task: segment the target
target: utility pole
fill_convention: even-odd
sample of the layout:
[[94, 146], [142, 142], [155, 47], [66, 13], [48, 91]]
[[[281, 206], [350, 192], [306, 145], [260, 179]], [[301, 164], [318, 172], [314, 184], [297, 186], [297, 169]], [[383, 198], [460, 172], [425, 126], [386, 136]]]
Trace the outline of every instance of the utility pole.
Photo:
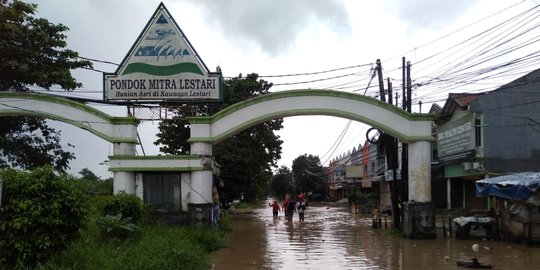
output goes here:
[[410, 74], [411, 70], [411, 66], [410, 61], [407, 61], [407, 69], [406, 67], [407, 73], [407, 110], [408, 112], [412, 112], [411, 107], [412, 100], [411, 96], [412, 88], [411, 78]]
[[[393, 99], [393, 93], [392, 84], [389, 77], [387, 78], [388, 92], [388, 103], [392, 105]], [[397, 106], [397, 101], [396, 104]]]
[[407, 87], [406, 74], [406, 62], [405, 57], [402, 57], [402, 103], [402, 108], [405, 110], [407, 110], [407, 98], [406, 91]]
[[[404, 93], [403, 102], [403, 107], [407, 112], [412, 112], [412, 106], [411, 95], [412, 91], [411, 74], [411, 66], [410, 61], [405, 62], [405, 57], [402, 58], [403, 78], [403, 95]], [[408, 144], [402, 142], [402, 182], [403, 186], [400, 191], [400, 195], [403, 201], [408, 201]]]
[[[396, 171], [398, 162], [397, 157], [397, 140], [393, 137], [385, 133], [379, 138], [384, 140], [384, 144], [387, 162], [387, 167], [392, 170], [393, 178], [389, 183], [390, 187], [392, 208], [392, 215], [394, 227], [396, 229], [401, 229], [401, 213], [398, 200], [399, 192], [398, 187], [397, 175]], [[377, 65], [376, 69], [378, 73], [379, 84], [380, 94], [381, 101], [386, 102], [385, 96], [384, 85], [382, 70], [382, 65], [380, 59], [377, 59], [376, 62]], [[388, 78], [388, 88], [389, 98], [388, 103], [392, 104], [391, 88], [392, 86]]]
[[[408, 201], [408, 144], [402, 141], [401, 158], [401, 178], [399, 186], [399, 195], [402, 202]], [[405, 57], [402, 57], [402, 108], [405, 110], [411, 112], [408, 106], [410, 97], [409, 85], [410, 81], [410, 65], [408, 68], [406, 65], [406, 61]], [[400, 216], [403, 220], [404, 211], [400, 211]], [[403, 210], [403, 204], [400, 210]]]
[[380, 92], [380, 97], [381, 101], [386, 102], [385, 97], [384, 85], [382, 71], [382, 67], [380, 59], [377, 59], [376, 62], [376, 68], [378, 75], [379, 88]]

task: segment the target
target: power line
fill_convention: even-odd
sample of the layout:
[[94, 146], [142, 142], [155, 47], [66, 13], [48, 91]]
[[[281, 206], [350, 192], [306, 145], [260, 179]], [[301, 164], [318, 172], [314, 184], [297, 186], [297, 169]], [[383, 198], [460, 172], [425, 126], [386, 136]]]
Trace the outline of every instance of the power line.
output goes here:
[[344, 67], [327, 70], [314, 72], [297, 73], [293, 74], [272, 75], [259, 75], [260, 78], [275, 78], [282, 77], [301, 76], [314, 75], [332, 72], [349, 69], [360, 67], [368, 66], [372, 66], [374, 64], [372, 63], [368, 63], [366, 64], [362, 64]]
[[91, 62], [96, 62], [108, 64], [119, 66], [120, 64], [104, 60], [94, 59], [96, 58], [91, 58], [80, 56], [77, 57], [84, 60], [93, 61]]
[[348, 77], [353, 75], [357, 75], [359, 73], [355, 72], [353, 73], [352, 73], [341, 75], [330, 77], [317, 79], [306, 81], [293, 82], [279, 83], [273, 84], [273, 86], [278, 86], [293, 85], [310, 83], [324, 81], [340, 78]]

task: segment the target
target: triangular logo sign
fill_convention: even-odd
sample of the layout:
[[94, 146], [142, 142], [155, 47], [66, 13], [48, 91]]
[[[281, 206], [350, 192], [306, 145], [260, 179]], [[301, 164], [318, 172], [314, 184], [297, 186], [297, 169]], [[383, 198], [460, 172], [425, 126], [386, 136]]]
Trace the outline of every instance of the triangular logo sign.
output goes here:
[[122, 63], [114, 74], [104, 74], [105, 99], [111, 101], [138, 101], [142, 102], [170, 100], [197, 101], [221, 101], [222, 88], [222, 77], [220, 73], [211, 73], [192, 47], [187, 38], [178, 26], [164, 5], [161, 3]]

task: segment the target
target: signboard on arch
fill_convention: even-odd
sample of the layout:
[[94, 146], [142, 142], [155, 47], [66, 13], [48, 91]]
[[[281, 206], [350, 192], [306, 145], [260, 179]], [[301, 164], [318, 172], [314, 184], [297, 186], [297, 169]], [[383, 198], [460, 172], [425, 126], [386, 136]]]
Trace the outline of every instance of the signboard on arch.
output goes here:
[[115, 73], [104, 74], [104, 99], [113, 102], [155, 102], [168, 101], [199, 102], [222, 101], [222, 77], [221, 72], [210, 72], [166, 8], [163, 3], [161, 3], [135, 43], [130, 50]]

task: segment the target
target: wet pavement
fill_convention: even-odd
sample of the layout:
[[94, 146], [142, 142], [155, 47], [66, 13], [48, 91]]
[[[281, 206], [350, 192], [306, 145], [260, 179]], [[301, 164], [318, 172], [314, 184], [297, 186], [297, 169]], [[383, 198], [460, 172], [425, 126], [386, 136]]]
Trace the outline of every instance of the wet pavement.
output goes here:
[[[468, 261], [472, 258], [477, 258], [480, 262], [494, 265], [496, 269], [540, 269], [540, 246], [532, 247], [517, 243], [476, 239], [465, 240], [445, 239], [440, 232], [437, 239], [408, 239], [393, 235], [390, 230], [372, 228], [370, 216], [350, 213], [348, 205], [324, 204], [311, 203], [306, 211], [305, 222], [300, 223], [296, 214], [292, 222], [288, 222], [280, 212], [280, 219], [273, 219], [271, 208], [263, 202], [259, 208], [239, 212], [235, 216], [235, 230], [228, 235], [228, 247], [213, 254], [213, 270], [242, 269], [398, 269], [402, 270], [423, 269], [468, 269], [456, 266], [456, 261]], [[478, 245], [478, 249], [473, 248], [474, 243]]]

